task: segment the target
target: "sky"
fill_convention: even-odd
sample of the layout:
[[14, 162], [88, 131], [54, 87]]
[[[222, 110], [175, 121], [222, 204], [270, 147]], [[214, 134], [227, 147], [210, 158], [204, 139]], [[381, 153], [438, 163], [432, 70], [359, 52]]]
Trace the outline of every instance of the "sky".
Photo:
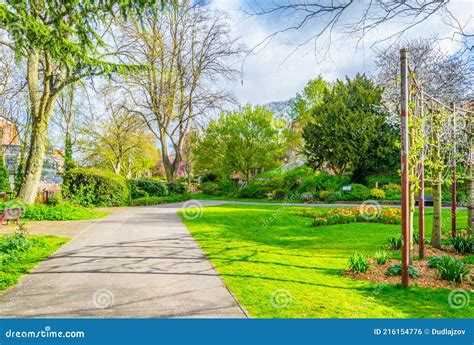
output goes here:
[[[377, 74], [374, 64], [375, 51], [372, 44], [387, 36], [389, 32], [396, 32], [402, 22], [392, 23], [378, 28], [369, 34], [358, 45], [355, 38], [338, 32], [333, 35], [328, 48], [328, 40], [324, 40], [316, 47], [313, 39], [299, 49], [296, 44], [308, 39], [317, 27], [317, 23], [312, 23], [300, 31], [293, 31], [276, 36], [264, 49], [255, 49], [267, 37], [279, 29], [292, 24], [295, 18], [281, 17], [262, 17], [247, 14], [247, 9], [255, 9], [259, 2], [255, 0], [213, 0], [212, 6], [219, 10], [228, 12], [232, 22], [232, 31], [248, 49], [254, 49], [252, 54], [245, 59], [244, 63], [237, 66], [242, 72], [237, 83], [232, 87], [238, 100], [242, 103], [263, 104], [271, 102], [288, 100], [303, 88], [308, 81], [320, 74], [329, 81], [353, 76], [357, 73], [365, 73], [370, 76]], [[450, 54], [454, 54], [465, 46], [458, 40], [452, 40], [454, 29], [444, 23], [440, 16], [434, 16], [407, 32], [401, 39], [438, 36], [441, 48]], [[466, 25], [466, 31], [474, 32], [474, 0], [450, 0], [449, 9], [461, 23]], [[376, 44], [375, 49], [382, 49], [388, 42]], [[265, 3], [260, 0], [260, 5]]]

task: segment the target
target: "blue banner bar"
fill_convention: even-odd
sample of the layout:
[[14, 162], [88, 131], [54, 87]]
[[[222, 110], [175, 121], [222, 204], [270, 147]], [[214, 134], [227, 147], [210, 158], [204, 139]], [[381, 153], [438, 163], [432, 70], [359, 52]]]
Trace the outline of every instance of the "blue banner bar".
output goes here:
[[472, 319], [321, 319], [285, 320], [279, 319], [267, 320], [251, 319], [247, 320], [241, 319], [234, 320], [224, 319], [195, 319], [191, 320], [179, 319], [0, 319], [0, 344], [115, 344], [139, 345], [158, 344], [204, 344], [209, 345], [220, 344], [270, 344], [274, 345], [285, 344], [385, 344], [394, 344], [402, 345], [412, 344], [449, 345], [474, 344], [472, 329], [474, 323]]

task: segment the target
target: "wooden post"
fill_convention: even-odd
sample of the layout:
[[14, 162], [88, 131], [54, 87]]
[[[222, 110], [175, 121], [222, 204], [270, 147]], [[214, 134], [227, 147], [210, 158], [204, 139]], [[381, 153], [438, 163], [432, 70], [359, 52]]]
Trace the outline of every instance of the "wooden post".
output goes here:
[[[425, 187], [424, 164], [424, 147], [422, 147], [420, 154], [420, 171], [419, 184], [420, 182], [419, 191], [419, 199], [418, 203], [419, 219], [419, 235], [418, 239], [419, 255], [419, 259], [425, 259], [425, 208]], [[424, 135], [424, 98], [423, 91], [421, 91], [420, 98], [419, 115], [419, 119], [421, 122], [421, 134]]]
[[409, 240], [409, 199], [408, 158], [409, 149], [408, 126], [408, 112], [409, 106], [408, 102], [409, 98], [408, 75], [408, 50], [404, 48], [400, 50], [401, 56], [401, 105], [400, 114], [401, 120], [400, 124], [401, 136], [401, 171], [402, 175], [401, 180], [402, 194], [401, 198], [402, 220], [402, 250], [401, 254], [402, 258], [402, 283], [403, 287], [409, 287], [409, 251], [410, 247]]
[[451, 214], [452, 236], [454, 237], [456, 236], [457, 218], [457, 202], [456, 177], [457, 179], [456, 172], [457, 165], [456, 158], [457, 151], [456, 148], [456, 114], [455, 107], [453, 103], [451, 103], [451, 107], [453, 112], [452, 114], [453, 118], [453, 146], [452, 169], [452, 186], [451, 195], [452, 199], [451, 204]]
[[474, 154], [474, 126], [473, 115], [468, 113], [467, 135], [468, 145], [468, 155], [466, 176], [465, 178], [467, 190], [467, 208], [468, 214], [467, 225], [469, 229], [473, 229], [474, 223], [474, 181], [473, 176]]

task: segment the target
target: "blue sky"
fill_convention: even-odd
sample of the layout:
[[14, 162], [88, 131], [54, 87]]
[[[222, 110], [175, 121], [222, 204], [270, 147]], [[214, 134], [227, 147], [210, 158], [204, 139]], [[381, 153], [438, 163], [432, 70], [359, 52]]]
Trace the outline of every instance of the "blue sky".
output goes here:
[[[329, 80], [351, 76], [359, 72], [374, 76], [374, 51], [371, 45], [399, 27], [400, 23], [391, 23], [372, 32], [358, 45], [354, 37], [349, 37], [340, 33], [333, 34], [329, 48], [327, 44], [328, 40], [324, 40], [315, 48], [313, 39], [304, 46], [295, 51], [295, 44], [306, 40], [316, 28], [313, 24], [302, 31], [291, 32], [277, 36], [267, 47], [248, 57], [243, 67], [241, 82], [234, 86], [236, 95], [240, 102], [258, 104], [289, 99], [302, 89], [308, 80], [320, 74]], [[265, 4], [254, 0], [214, 0], [212, 5], [221, 10], [228, 11], [233, 21], [233, 31], [235, 35], [239, 36], [246, 46], [252, 48], [264, 40], [267, 36], [291, 22], [292, 18], [280, 17], [265, 18], [246, 15], [243, 10], [258, 3]], [[439, 44], [446, 51], [453, 54], [462, 47], [462, 43], [451, 39], [454, 31], [451, 27], [445, 24], [440, 16], [433, 17], [409, 31], [404, 37], [409, 38], [427, 37], [436, 35], [442, 39]], [[474, 28], [474, 0], [452, 0], [448, 7], [456, 17], [472, 32]], [[377, 46], [382, 49], [383, 44]]]

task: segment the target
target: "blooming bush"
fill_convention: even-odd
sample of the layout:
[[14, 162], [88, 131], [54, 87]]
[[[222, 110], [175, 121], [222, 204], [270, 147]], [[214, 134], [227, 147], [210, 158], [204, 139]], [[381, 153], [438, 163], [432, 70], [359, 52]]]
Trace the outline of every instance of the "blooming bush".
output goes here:
[[372, 198], [379, 199], [384, 199], [385, 197], [385, 193], [384, 191], [380, 189], [375, 188], [373, 189], [372, 189], [370, 193]]

